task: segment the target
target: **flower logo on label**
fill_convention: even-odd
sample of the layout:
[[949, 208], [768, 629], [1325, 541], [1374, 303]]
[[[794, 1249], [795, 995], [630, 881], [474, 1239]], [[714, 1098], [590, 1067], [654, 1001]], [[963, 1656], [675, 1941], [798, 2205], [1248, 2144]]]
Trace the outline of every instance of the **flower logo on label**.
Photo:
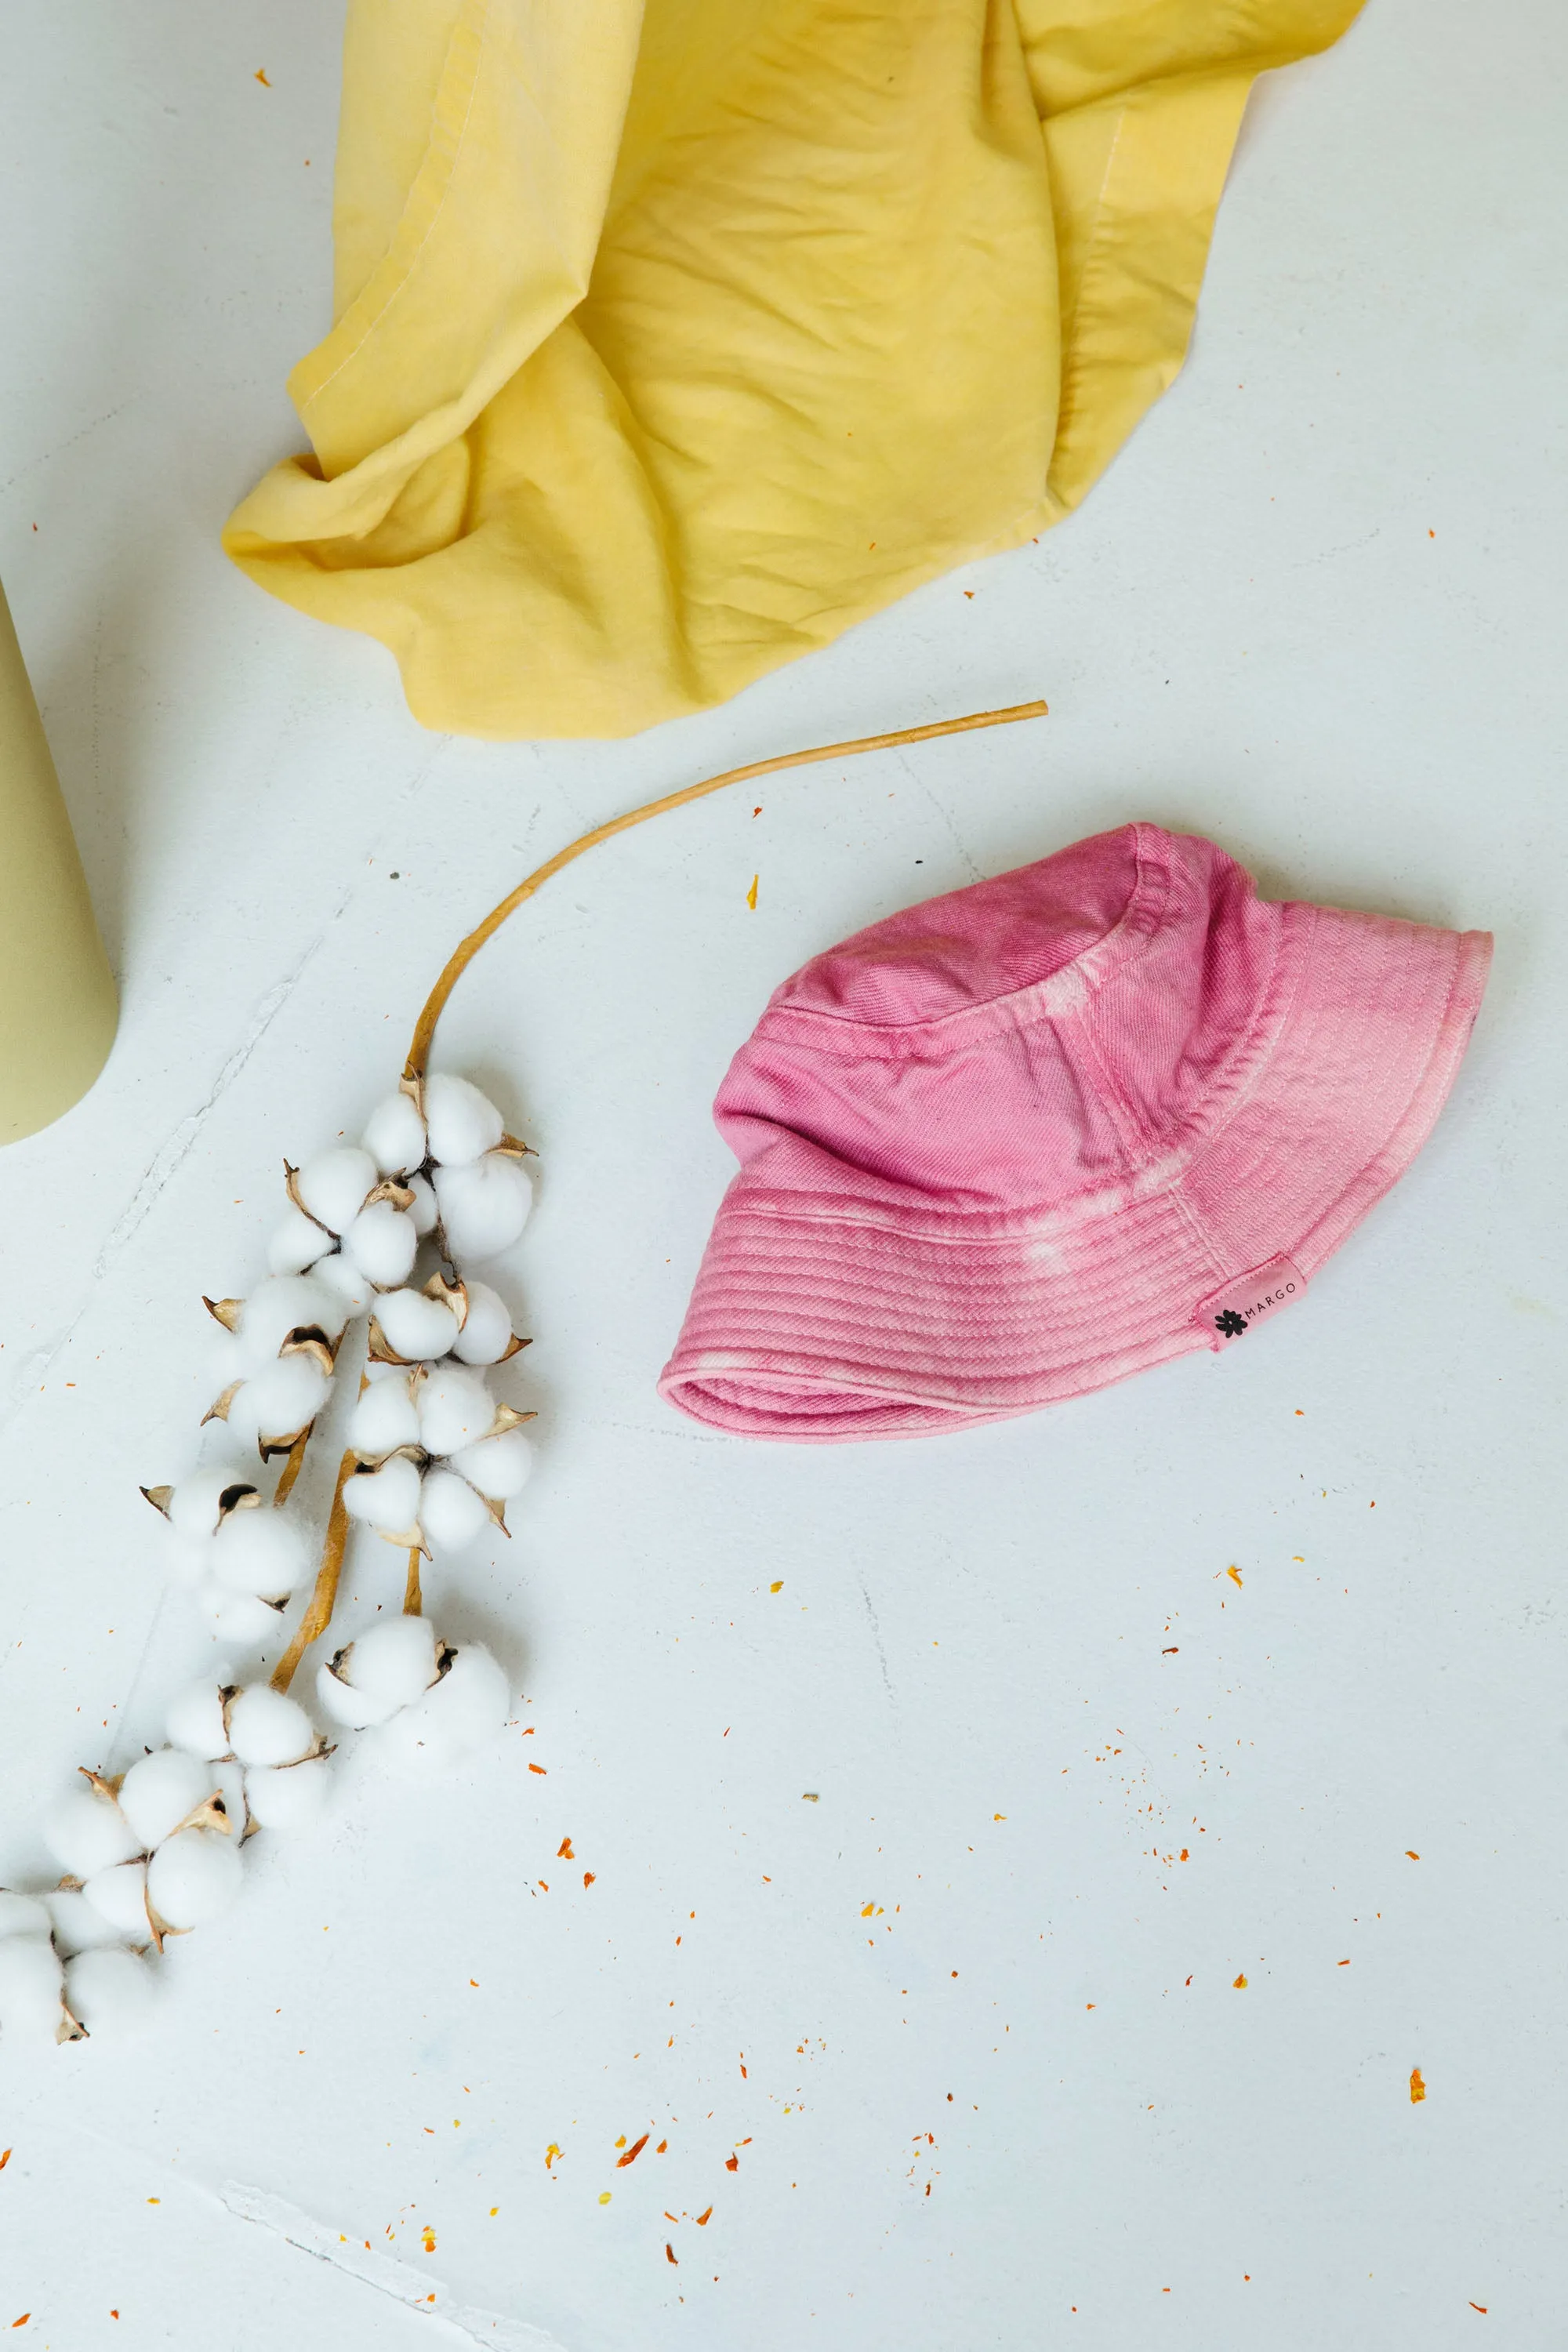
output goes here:
[[1244, 1335], [1248, 1328], [1246, 1318], [1233, 1309], [1226, 1309], [1214, 1318], [1215, 1328], [1225, 1338], [1231, 1339]]

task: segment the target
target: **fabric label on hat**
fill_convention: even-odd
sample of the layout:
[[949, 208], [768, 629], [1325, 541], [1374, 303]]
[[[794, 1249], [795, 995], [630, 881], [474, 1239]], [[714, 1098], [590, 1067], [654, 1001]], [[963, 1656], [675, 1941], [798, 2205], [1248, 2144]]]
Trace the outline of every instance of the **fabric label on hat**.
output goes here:
[[1280, 1255], [1237, 1278], [1203, 1299], [1194, 1309], [1194, 1318], [1210, 1346], [1217, 1351], [1235, 1343], [1255, 1326], [1302, 1295], [1307, 1287], [1306, 1278], [1290, 1260]]

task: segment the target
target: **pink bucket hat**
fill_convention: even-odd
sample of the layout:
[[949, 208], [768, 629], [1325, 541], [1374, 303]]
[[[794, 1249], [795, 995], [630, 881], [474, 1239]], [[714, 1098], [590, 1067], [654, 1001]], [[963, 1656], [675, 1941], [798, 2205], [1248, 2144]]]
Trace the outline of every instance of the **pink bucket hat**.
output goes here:
[[1193, 1349], [1233, 1345], [1288, 1303], [1408, 1165], [1429, 1133], [1456, 1074], [1485, 987], [1491, 938], [1293, 902], [1262, 902], [1249, 876], [1209, 841], [1137, 823], [895, 916], [816, 958], [780, 988], [721, 1085], [714, 1115], [742, 1164], [722, 1202], [661, 1393], [700, 1422], [756, 1437], [818, 1442], [923, 1434], [1015, 1414], [1099, 1388]]

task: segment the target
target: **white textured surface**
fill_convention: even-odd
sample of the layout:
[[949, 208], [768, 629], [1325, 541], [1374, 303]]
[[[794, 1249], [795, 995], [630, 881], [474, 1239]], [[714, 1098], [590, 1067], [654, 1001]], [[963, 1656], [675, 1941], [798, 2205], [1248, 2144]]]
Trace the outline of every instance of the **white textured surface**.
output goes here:
[[[574, 2352], [1030, 2352], [1560, 2346], [1565, 1668], [1561, 1586], [1563, 798], [1564, 19], [1546, 0], [1491, 11], [1379, 0], [1335, 54], [1259, 91], [1222, 215], [1192, 365], [1078, 519], [1040, 545], [942, 583], [727, 709], [626, 745], [481, 747], [418, 733], [381, 651], [275, 606], [225, 567], [215, 536], [228, 502], [295, 439], [282, 377], [325, 321], [335, 10], [62, 0], [6, 17], [1, 140], [0, 557], [125, 992], [121, 1042], [89, 1102], [0, 1161], [6, 1245], [0, 1303], [0, 1880], [42, 1874], [33, 1818], [77, 1760], [128, 1756], [201, 1643], [156, 1581], [157, 1528], [134, 1487], [184, 1467], [204, 1394], [199, 1290], [243, 1292], [259, 1266], [279, 1162], [331, 1141], [387, 1087], [429, 975], [510, 877], [597, 818], [737, 759], [1045, 692], [1044, 726], [782, 780], [645, 830], [568, 874], [487, 951], [443, 1027], [443, 1060], [488, 1082], [543, 1152], [540, 1210], [501, 1278], [538, 1340], [512, 1392], [542, 1407], [541, 1463], [510, 1548], [437, 1601], [519, 1670], [521, 1728], [451, 1789], [347, 1788], [331, 1827], [297, 1849], [260, 1849], [241, 1906], [174, 1953], [149, 2043], [0, 2063], [0, 2322], [59, 2352], [489, 2343]], [[844, 930], [1134, 814], [1211, 832], [1276, 889], [1497, 930], [1497, 968], [1472, 1051], [1432, 1146], [1292, 1313], [1237, 1353], [1188, 1360], [1050, 1415], [927, 1444], [786, 1453], [720, 1441], [673, 1417], [652, 1392], [726, 1169], [707, 1103], [772, 984]], [[400, 1564], [363, 1538], [357, 1590], [390, 1601]]]

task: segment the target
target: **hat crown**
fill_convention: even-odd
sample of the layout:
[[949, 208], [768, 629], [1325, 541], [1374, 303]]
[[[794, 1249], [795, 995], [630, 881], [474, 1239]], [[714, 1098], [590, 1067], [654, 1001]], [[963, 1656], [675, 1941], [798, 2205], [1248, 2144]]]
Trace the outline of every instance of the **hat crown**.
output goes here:
[[1064, 1200], [1137, 1176], [1196, 1118], [1247, 1046], [1277, 956], [1284, 909], [1259, 902], [1249, 877], [1211, 842], [1137, 823], [1079, 843], [1052, 856], [903, 911], [817, 956], [777, 991], [753, 1037], [737, 1056], [715, 1106], [720, 1130], [746, 1164], [771, 1151], [770, 1170], [793, 1185], [811, 1181], [805, 1159], [826, 1154], [838, 1181], [851, 1170], [870, 1187], [1005, 1209]]

